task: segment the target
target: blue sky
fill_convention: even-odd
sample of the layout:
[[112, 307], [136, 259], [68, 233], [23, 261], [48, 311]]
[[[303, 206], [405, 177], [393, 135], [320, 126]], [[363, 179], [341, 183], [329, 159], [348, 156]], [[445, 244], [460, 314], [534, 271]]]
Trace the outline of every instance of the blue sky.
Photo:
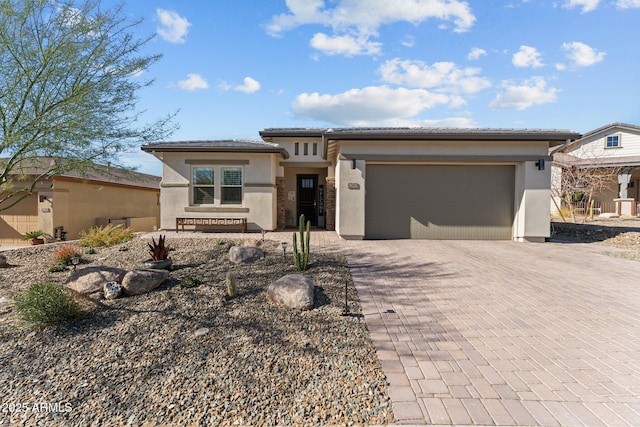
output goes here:
[[[587, 132], [610, 122], [640, 123], [640, 0], [516, 0], [512, 1], [396, 0], [229, 0], [149, 1], [126, 2], [124, 11], [131, 17], [145, 20], [137, 29], [141, 35], [158, 34], [147, 47], [149, 53], [161, 53], [163, 58], [139, 78], [153, 78], [155, 83], [140, 93], [139, 106], [150, 120], [178, 110], [176, 120], [180, 127], [169, 140], [218, 139], [259, 139], [258, 132], [267, 127], [428, 126], [445, 127], [550, 128]], [[140, 171], [160, 175], [160, 164], [150, 155], [137, 152], [127, 157], [126, 162], [140, 167]]]

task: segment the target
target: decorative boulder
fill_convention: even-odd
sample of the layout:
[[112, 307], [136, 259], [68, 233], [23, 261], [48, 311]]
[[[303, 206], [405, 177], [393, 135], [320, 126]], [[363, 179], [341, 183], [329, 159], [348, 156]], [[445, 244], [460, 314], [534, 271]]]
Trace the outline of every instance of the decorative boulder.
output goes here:
[[313, 308], [314, 304], [314, 283], [308, 278], [300, 274], [291, 274], [283, 277], [270, 284], [267, 289], [267, 297], [271, 300], [290, 308], [305, 310], [309, 310]]
[[127, 295], [138, 295], [146, 293], [154, 289], [167, 279], [169, 272], [162, 270], [133, 270], [126, 273], [121, 283], [123, 292]]
[[260, 249], [256, 247], [234, 246], [229, 251], [228, 257], [230, 261], [236, 264], [243, 263], [251, 263], [264, 257], [264, 252]]
[[5, 256], [0, 254], [0, 268], [3, 268], [7, 266], [7, 260]]
[[126, 273], [126, 270], [104, 266], [94, 266], [75, 270], [70, 276], [66, 283], [66, 286], [75, 291], [81, 294], [86, 295], [92, 294], [98, 292], [102, 292], [104, 284], [108, 282], [121, 282]]
[[103, 290], [104, 294], [104, 298], [108, 300], [117, 298], [121, 295], [122, 291], [122, 287], [119, 282], [111, 281], [113, 282], [108, 282], [104, 285]]

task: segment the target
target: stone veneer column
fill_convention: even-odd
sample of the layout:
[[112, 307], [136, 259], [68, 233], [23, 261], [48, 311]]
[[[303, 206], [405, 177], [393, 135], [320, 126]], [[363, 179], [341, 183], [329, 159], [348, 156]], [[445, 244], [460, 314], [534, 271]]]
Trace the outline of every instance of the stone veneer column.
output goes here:
[[286, 225], [285, 210], [285, 177], [276, 177], [277, 199], [277, 229], [284, 229]]
[[326, 230], [335, 230], [336, 206], [336, 198], [335, 177], [327, 177], [326, 180]]

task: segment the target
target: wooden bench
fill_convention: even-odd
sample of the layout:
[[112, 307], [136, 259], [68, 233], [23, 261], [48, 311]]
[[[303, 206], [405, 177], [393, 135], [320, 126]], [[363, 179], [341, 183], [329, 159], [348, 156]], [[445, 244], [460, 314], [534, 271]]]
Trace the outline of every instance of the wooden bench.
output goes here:
[[185, 225], [199, 227], [199, 226], [208, 227], [220, 226], [241, 228], [242, 233], [246, 233], [247, 229], [247, 218], [176, 218], [176, 234], [179, 230], [180, 226], [183, 232]]

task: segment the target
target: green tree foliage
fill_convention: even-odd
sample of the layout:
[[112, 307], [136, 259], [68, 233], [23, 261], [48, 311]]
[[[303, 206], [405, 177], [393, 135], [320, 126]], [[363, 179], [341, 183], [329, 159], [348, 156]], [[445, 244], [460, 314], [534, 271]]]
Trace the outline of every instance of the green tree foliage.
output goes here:
[[[150, 123], [141, 123], [141, 111], [136, 110], [137, 93], [153, 81], [140, 77], [143, 72], [160, 59], [160, 55], [145, 55], [140, 52], [153, 37], [137, 38], [133, 31], [142, 21], [129, 21], [122, 7], [104, 8], [98, 0], [0, 0], [0, 211], [14, 205], [33, 191], [37, 183], [52, 176], [70, 171], [86, 173], [98, 164], [118, 166], [118, 154], [150, 141], [166, 138], [174, 129], [170, 115]], [[48, 161], [41, 161], [41, 156], [47, 156]], [[15, 183], [22, 179], [21, 186]]]

